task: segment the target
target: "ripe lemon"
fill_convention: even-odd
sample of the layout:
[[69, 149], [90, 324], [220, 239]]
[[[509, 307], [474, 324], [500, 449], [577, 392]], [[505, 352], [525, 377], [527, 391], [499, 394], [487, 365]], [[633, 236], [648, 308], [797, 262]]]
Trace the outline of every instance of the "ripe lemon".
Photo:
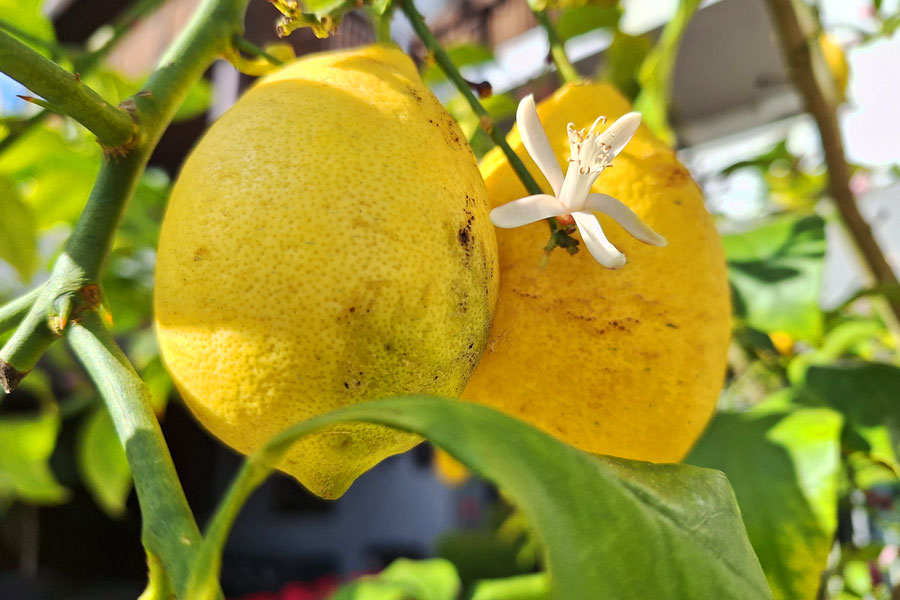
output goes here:
[[830, 35], [826, 34], [821, 34], [818, 39], [819, 45], [823, 53], [834, 83], [838, 102], [842, 103], [846, 101], [846, 94], [850, 76], [850, 72], [849, 63], [843, 49], [836, 39]]
[[[155, 317], [162, 354], [187, 405], [209, 432], [239, 451], [247, 454], [288, 426], [348, 404], [397, 394], [424, 393], [458, 396], [486, 345], [497, 291], [497, 254], [484, 185], [474, 157], [457, 125], [421, 81], [411, 60], [396, 47], [380, 45], [305, 57], [263, 78], [211, 127], [189, 156], [175, 185], [162, 228], [156, 276]], [[382, 427], [362, 424], [333, 428], [297, 443], [279, 466], [321, 497], [339, 497], [356, 477], [386, 457], [413, 447], [420, 438]]]
[[[597, 264], [585, 248], [574, 256], [556, 250], [544, 267], [539, 266], [549, 230], [544, 222], [497, 232], [500, 257], [500, 295], [488, 349], [463, 394], [464, 399], [490, 405], [524, 419], [551, 434], [589, 452], [657, 462], [681, 460], [712, 416], [724, 375], [730, 330], [730, 305], [725, 263], [719, 237], [700, 191], [674, 153], [643, 126], [595, 184], [593, 189], [620, 199], [669, 242], [663, 249], [639, 243], [603, 214], [599, 217], [611, 242], [628, 257], [622, 270], [609, 270]], [[560, 165], [565, 169], [570, 150], [566, 130], [569, 121], [578, 129], [590, 126], [598, 115], [606, 115], [610, 122], [631, 110], [626, 100], [609, 85], [569, 84], [538, 105], [538, 112]], [[480, 163], [493, 207], [528, 195], [502, 154], [495, 148]], [[507, 139], [548, 193], [550, 188], [524, 150], [517, 129]]]

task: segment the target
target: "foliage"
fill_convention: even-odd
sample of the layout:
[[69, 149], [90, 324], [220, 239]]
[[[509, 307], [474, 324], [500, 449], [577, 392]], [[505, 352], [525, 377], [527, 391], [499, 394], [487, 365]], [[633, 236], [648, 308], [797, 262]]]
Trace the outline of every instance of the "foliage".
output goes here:
[[[516, 561], [521, 545], [495, 532], [461, 535], [454, 541], [475, 557], [504, 554], [502, 571], [472, 585], [463, 560], [398, 561], [380, 574], [350, 583], [335, 594], [336, 600], [406, 598], [448, 600], [462, 593], [471, 600], [546, 599], [554, 588], [568, 597], [617, 597], [626, 593], [669, 598], [706, 597], [768, 597], [763, 574], [776, 598], [886, 598], [895, 592], [900, 526], [894, 502], [900, 497], [898, 340], [878, 311], [877, 297], [897, 290], [863, 290], [838, 308], [824, 312], [818, 299], [827, 244], [827, 172], [781, 144], [723, 170], [725, 179], [740, 170], [757, 174], [766, 189], [764, 215], [753, 223], [723, 223], [735, 310], [733, 354], [719, 413], [684, 465], [658, 466], [587, 456], [517, 422], [481, 408], [445, 400], [394, 399], [345, 411], [319, 420], [363, 419], [421, 432], [507, 492], [529, 524], [528, 543], [540, 560]], [[0, 409], [0, 519], [14, 503], [50, 505], [66, 502], [71, 494], [54, 473], [51, 455], [68, 455], [97, 504], [112, 517], [123, 516], [137, 465], [125, 451], [113, 417], [100, 403], [89, 379], [63, 350], [54, 348]], [[94, 136], [65, 116], [36, 117], [36, 107], [16, 102], [0, 122], [0, 288], [3, 302], [44, 281], [84, 208], [104, 158]], [[114, 333], [145, 382], [153, 410], [162, 415], [172, 388], [149, 328], [156, 238], [170, 183], [164, 171], [144, 170], [119, 227], [101, 282]], [[658, 43], [619, 31], [620, 6], [605, 2], [556, 7], [556, 29], [563, 41], [602, 27], [614, 35], [602, 76], [635, 98], [649, 126], [675, 142], [667, 117], [670, 84], [679, 42], [699, 1], [684, 0]], [[0, 26], [67, 68], [85, 64], [86, 50], [59, 45], [38, 0], [0, 0]], [[269, 471], [260, 461], [250, 461], [208, 531], [194, 576], [217, 575], [216, 559], [241, 502]], [[99, 66], [83, 73], [83, 81], [114, 106], [130, 98], [143, 84]], [[323, 0], [304, 4], [288, 26], [310, 25], [324, 35], [357, 3]], [[460, 93], [445, 101], [478, 155], [493, 145], [483, 119]], [[861, 44], [895, 34], [900, 16], [872, 0], [872, 28], [856, 33]], [[469, 42], [447, 49], [453, 65], [462, 69], [492, 61], [491, 49]], [[517, 106], [512, 94], [498, 92], [481, 102], [494, 125], [510, 122]], [[175, 118], [202, 115], [212, 99], [208, 84], [193, 85]], [[438, 90], [449, 89], [443, 69], [427, 63], [424, 78]], [[151, 553], [151, 589], [167, 590], [170, 582]], [[274, 442], [273, 451], [318, 423], [296, 427]], [[369, 8], [383, 21], [391, 15], [391, 2], [376, 2]], [[860, 514], [868, 520], [865, 532], [859, 531]], [[459, 556], [447, 543], [445, 557]], [[292, 2], [274, 3], [292, 12]], [[536, 566], [550, 571], [525, 573]]]

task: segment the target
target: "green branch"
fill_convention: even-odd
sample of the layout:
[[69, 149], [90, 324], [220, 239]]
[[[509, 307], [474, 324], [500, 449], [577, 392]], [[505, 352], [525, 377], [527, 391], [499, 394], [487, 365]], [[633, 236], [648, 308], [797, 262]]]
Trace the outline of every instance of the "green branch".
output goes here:
[[259, 57], [264, 59], [274, 66], [280, 66], [284, 64], [284, 61], [272, 55], [243, 37], [239, 35], [235, 35], [232, 40], [233, 45], [238, 50], [253, 56]]
[[73, 118], [96, 135], [102, 145], [113, 148], [126, 147], [134, 142], [136, 126], [131, 114], [111, 105], [81, 81], [79, 77], [63, 69], [5, 31], [0, 30], [0, 70]]
[[574, 66], [569, 60], [566, 54], [563, 40], [559, 36], [549, 17], [546, 10], [533, 10], [534, 14], [546, 33], [550, 47], [550, 54], [557, 68], [561, 80], [565, 83], [576, 83], [582, 80]]
[[[112, 27], [112, 32], [102, 44], [94, 50], [77, 55], [72, 60], [75, 72], [86, 75], [92, 72], [119, 42], [135, 23], [149, 14], [162, 3], [162, 0], [138, 0], [110, 25], [103, 26], [92, 34], [91, 38], [97, 35], [102, 29]], [[12, 146], [18, 139], [33, 127], [41, 123], [51, 112], [47, 110], [42, 110], [9, 128], [9, 133], [0, 142], [0, 154]]]
[[[807, 110], [816, 122], [825, 157], [831, 197], [866, 269], [876, 285], [889, 288], [900, 285], [891, 265], [875, 237], [869, 224], [861, 214], [850, 186], [851, 171], [847, 162], [837, 115], [837, 101], [834, 84], [824, 57], [816, 42], [822, 26], [807, 5], [797, 0], [769, 0], [768, 4], [781, 42], [782, 50], [794, 81], [804, 99]], [[894, 334], [900, 337], [900, 301], [886, 299], [885, 319]]]
[[67, 329], [67, 341], [100, 391], [124, 448], [133, 477], [142, 515], [142, 539], [151, 563], [158, 556], [179, 597], [183, 597], [188, 581], [191, 558], [202, 538], [181, 487], [152, 405], [150, 392], [104, 326], [96, 312], [90, 311]]
[[[503, 133], [496, 127], [488, 111], [484, 108], [439, 42], [428, 28], [422, 16], [417, 10], [412, 0], [398, 0], [401, 8], [417, 35], [432, 55], [436, 62], [466, 100], [478, 118], [483, 129], [504, 154], [515, 173], [529, 194], [534, 195], [544, 193], [531, 175], [526, 166], [509, 145]], [[545, 248], [545, 256], [558, 246], [573, 254], [577, 251], [577, 241], [570, 237], [566, 231], [560, 228], [555, 218], [547, 218], [550, 231], [550, 238]]]
[[30, 292], [11, 301], [0, 307], [0, 335], [15, 327], [24, 317], [27, 313], [32, 305], [40, 294], [41, 288], [36, 288]]
[[248, 0], [205, 0], [186, 29], [161, 60], [161, 67], [151, 75], [143, 91], [130, 100], [141, 125], [139, 139], [131, 152], [123, 158], [104, 162], [84, 210], [64, 251], [55, 264], [49, 280], [20, 326], [0, 352], [0, 379], [5, 379], [7, 392], [35, 365], [42, 354], [59, 336], [71, 317], [83, 310], [93, 310], [97, 305], [96, 287], [113, 243], [117, 226], [128, 200], [132, 196], [152, 151], [191, 87], [215, 59], [227, 51], [233, 35], [242, 31], [243, 16]]
[[497, 128], [488, 112], [482, 105], [439, 42], [428, 28], [422, 16], [417, 10], [412, 0], [400, 0], [401, 9], [408, 19], [415, 32], [434, 58], [436, 62], [466, 100], [480, 121], [483, 129], [503, 152], [518, 177], [525, 187], [529, 194], [540, 194], [544, 192], [531, 175], [522, 161], [514, 152], [506, 141], [504, 133]]

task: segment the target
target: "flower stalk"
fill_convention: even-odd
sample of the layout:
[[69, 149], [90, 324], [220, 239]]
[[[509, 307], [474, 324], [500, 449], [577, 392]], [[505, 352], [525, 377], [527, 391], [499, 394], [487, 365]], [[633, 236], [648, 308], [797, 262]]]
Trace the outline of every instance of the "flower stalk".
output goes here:
[[546, 9], [533, 11], [538, 21], [545, 31], [550, 47], [550, 55], [557, 69], [560, 78], [563, 83], [576, 83], [582, 80], [573, 64], [569, 60], [565, 50], [564, 42], [559, 36], [548, 14]]
[[[398, 0], [399, 5], [417, 35], [432, 55], [435, 61], [465, 99], [478, 118], [482, 128], [501, 150], [528, 193], [533, 195], [542, 193], [541, 188], [532, 176], [525, 165], [508, 144], [504, 133], [496, 127], [491, 116], [478, 99], [468, 83], [462, 76], [444, 49], [425, 23], [423, 17], [417, 10], [412, 0]], [[561, 228], [553, 216], [547, 219], [550, 230], [550, 238], [544, 249], [545, 257], [554, 249], [558, 247], [566, 249], [570, 254], [578, 252], [577, 241], [570, 236], [567, 228]]]

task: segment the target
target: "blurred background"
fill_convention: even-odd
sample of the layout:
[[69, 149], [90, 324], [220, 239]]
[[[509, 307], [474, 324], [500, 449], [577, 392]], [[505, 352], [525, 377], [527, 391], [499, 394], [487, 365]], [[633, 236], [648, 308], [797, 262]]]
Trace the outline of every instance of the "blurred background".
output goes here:
[[[896, 325], [883, 297], [899, 299], [898, 290], [874, 286], [828, 196], [828, 178], [818, 131], [792, 81], [764, 0], [703, 1], [677, 44], [667, 116], [681, 157], [698, 181], [725, 237], [735, 303], [735, 336], [721, 409], [726, 416], [802, 389], [846, 418], [842, 438], [831, 444], [799, 435], [774, 442], [769, 430], [752, 423], [734, 434], [735, 452], [759, 443], [788, 450], [794, 471], [791, 480], [760, 483], [758, 472], [738, 460], [712, 465], [725, 470], [740, 500], [765, 485], [774, 499], [757, 514], [741, 503], [748, 529], [801, 522], [794, 534], [819, 571], [803, 575], [820, 598], [898, 598], [900, 530], [897, 442], [900, 396]], [[285, 476], [274, 476], [250, 499], [233, 531], [225, 556], [222, 584], [230, 598], [315, 598], [348, 577], [381, 569], [396, 557], [446, 556], [454, 561], [465, 581], [535, 571], [537, 551], [521, 518], [489, 485], [434, 466], [435, 452], [425, 444], [366, 473], [339, 502], [318, 501]], [[62, 344], [56, 344], [22, 386], [0, 404], [0, 598], [130, 598], [139, 595], [145, 579], [138, 510], [123, 452], [93, 387]], [[104, 284], [118, 338], [150, 387], [189, 501], [203, 524], [241, 461], [198, 427], [177, 398], [160, 361], [151, 327], [154, 248], [170, 184], [195, 141], [253, 80], [219, 60], [194, 89], [154, 154], [120, 231]], [[813, 4], [823, 26], [823, 49], [841, 102], [839, 119], [858, 206], [896, 275], [900, 266], [900, 79], [900, 1], [822, 0]], [[17, 98], [25, 89], [0, 74], [0, 304], [41, 283], [79, 213], [99, 167], [99, 148], [83, 129]], [[198, 0], [129, 3], [125, 0], [0, 0], [0, 25], [82, 74], [84, 80], [115, 104], [132, 94], [196, 7]], [[484, 104], [502, 127], [511, 126], [517, 100], [527, 92], [543, 98], [559, 86], [546, 38], [524, 0], [422, 0], [416, 4], [469, 81], [490, 83], [493, 94]], [[553, 14], [569, 55], [582, 75], [611, 81], [633, 99], [642, 91], [641, 65], [682, 5], [676, 0], [607, 0], [554, 6]], [[245, 37], [259, 46], [286, 40], [298, 54], [370, 43], [376, 38], [365, 12], [348, 13], [335, 35], [322, 40], [303, 29], [280, 41], [275, 34], [276, 9], [265, 0], [251, 0]], [[471, 111], [428, 58], [401, 14], [392, 21], [392, 35], [421, 65], [425, 79], [459, 122], [478, 156], [491, 147]], [[735, 424], [717, 418], [694, 458], [706, 465], [719, 428]], [[779, 597], [813, 597], [791, 579]], [[818, 487], [802, 484], [807, 472], [828, 482]], [[825, 518], [812, 508], [826, 502], [835, 507]], [[786, 560], [779, 550], [761, 562]], [[805, 508], [791, 509], [794, 497], [802, 498]]]

